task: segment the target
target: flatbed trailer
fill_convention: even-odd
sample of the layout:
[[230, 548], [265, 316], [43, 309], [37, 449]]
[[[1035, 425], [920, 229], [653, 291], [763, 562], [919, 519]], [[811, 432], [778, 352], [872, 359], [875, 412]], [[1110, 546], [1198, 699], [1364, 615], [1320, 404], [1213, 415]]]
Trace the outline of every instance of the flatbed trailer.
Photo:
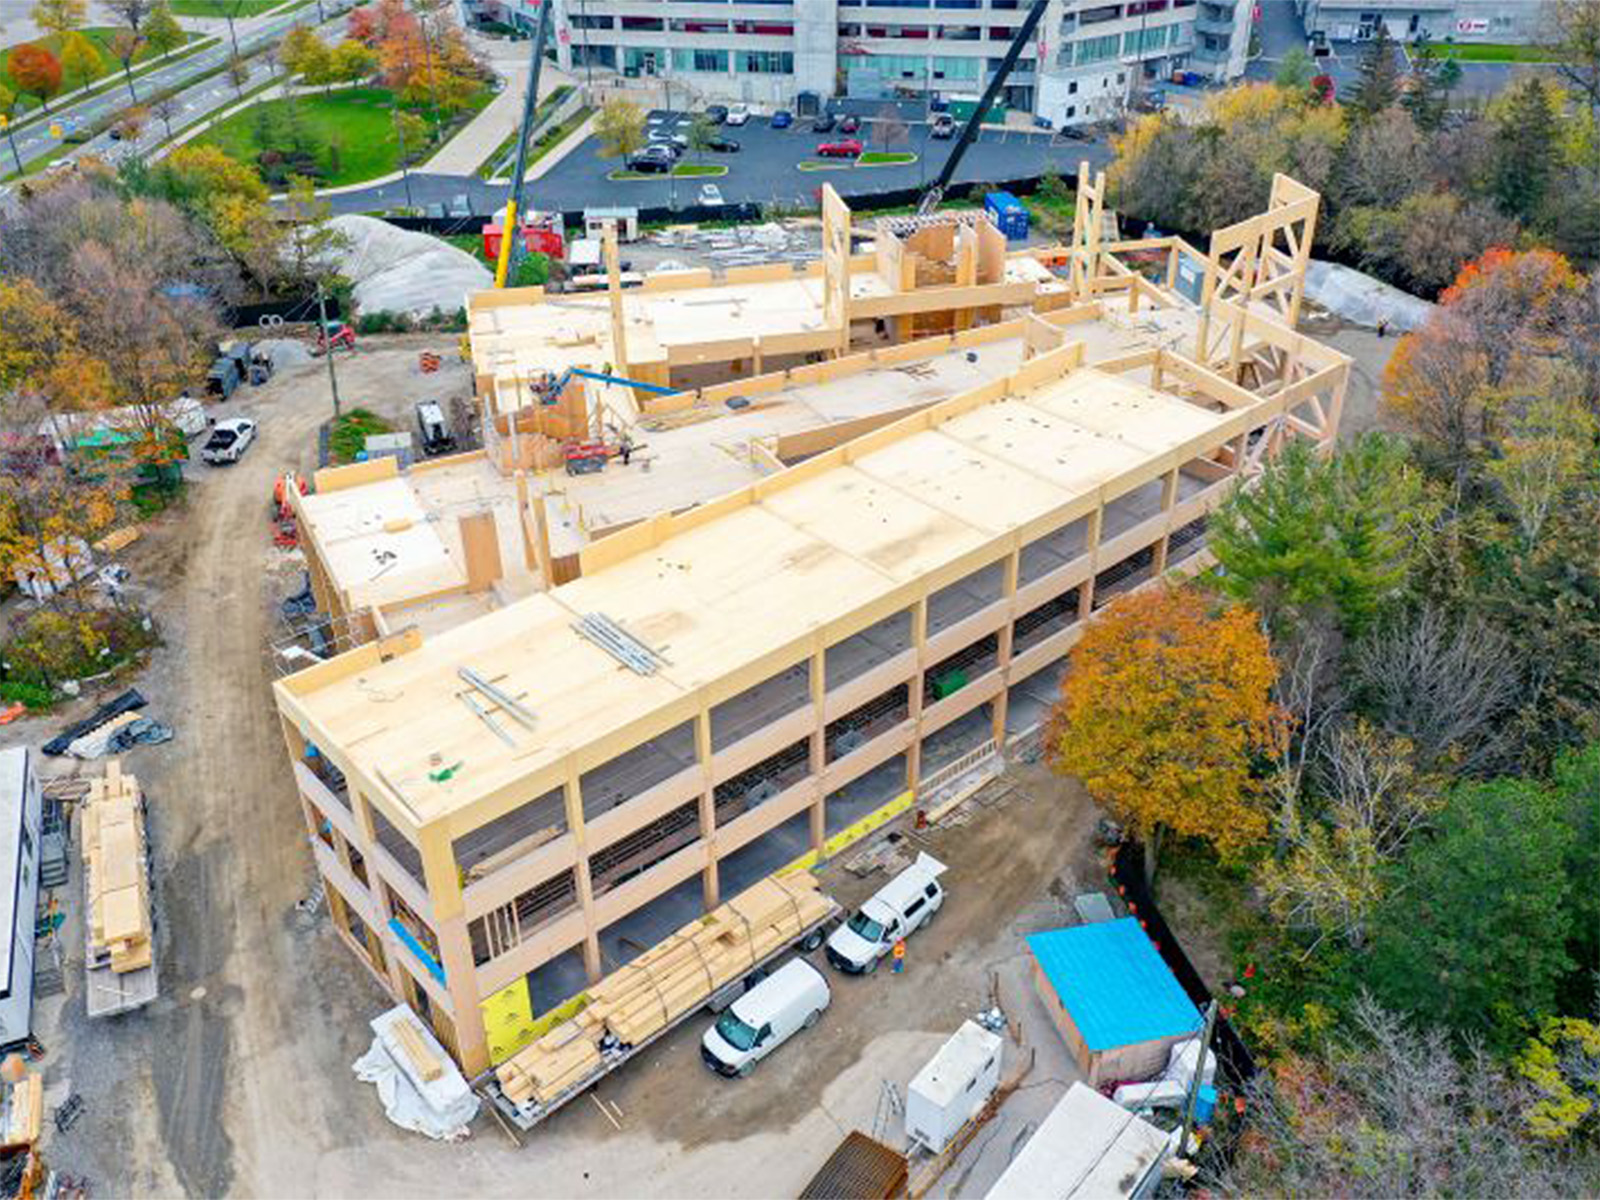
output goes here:
[[533, 1101], [521, 1106], [503, 1093], [493, 1068], [472, 1080], [473, 1088], [485, 1102], [488, 1110], [516, 1145], [522, 1146], [524, 1134], [683, 1024], [706, 1010], [719, 1014], [768, 973], [769, 968], [793, 950], [808, 952], [818, 949], [842, 917], [843, 909], [831, 900], [828, 913], [803, 929], [793, 938], [755, 963], [749, 971], [711, 994], [704, 1003], [677, 1016], [652, 1035], [631, 1046], [614, 1046], [602, 1050], [602, 1061], [596, 1069], [544, 1103]]

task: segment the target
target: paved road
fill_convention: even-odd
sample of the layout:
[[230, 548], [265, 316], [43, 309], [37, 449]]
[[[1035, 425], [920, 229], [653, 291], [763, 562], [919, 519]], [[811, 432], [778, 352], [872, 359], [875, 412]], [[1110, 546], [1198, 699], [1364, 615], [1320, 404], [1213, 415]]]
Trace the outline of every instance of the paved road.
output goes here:
[[[751, 202], [812, 207], [821, 184], [830, 183], [844, 196], [919, 187], [934, 179], [953, 143], [928, 140], [926, 124], [911, 124], [909, 143], [894, 147], [919, 153], [919, 161], [910, 165], [801, 171], [796, 164], [815, 157], [815, 145], [838, 135], [812, 133], [807, 122], [786, 130], [772, 130], [764, 121], [723, 131], [742, 145], [739, 154], [706, 156], [706, 161], [729, 167], [728, 174], [711, 180], [657, 177], [646, 181], [613, 181], [606, 178], [616, 161], [598, 158], [596, 139], [587, 139], [547, 174], [528, 185], [528, 202], [535, 208], [570, 210], [599, 205], [680, 206], [694, 204], [701, 183], [716, 183], [726, 203]], [[1044, 133], [1005, 130], [983, 132], [968, 152], [957, 175], [957, 181], [985, 181], [1030, 176], [1050, 165], [1069, 174], [1083, 158], [1100, 167], [1110, 160], [1110, 148], [1104, 141], [1084, 142], [1055, 139]], [[474, 176], [411, 173], [409, 197], [403, 180], [330, 197], [335, 212], [363, 212], [408, 205], [423, 206], [469, 196], [474, 212], [492, 212], [506, 201], [505, 185], [490, 186]]]
[[[58, 143], [49, 133], [51, 123], [60, 123], [67, 132], [124, 109], [131, 103], [125, 80], [120, 85], [89, 99], [57, 109], [50, 118], [39, 120], [15, 132], [15, 146], [25, 164], [46, 156]], [[218, 44], [135, 78], [134, 88], [141, 98], [227, 63], [233, 51], [225, 32]], [[242, 54], [276, 41], [297, 24], [315, 24], [319, 10], [314, 3], [281, 17], [264, 19], [252, 23], [236, 22], [240, 50]], [[183, 123], [213, 109], [236, 93], [224, 74], [208, 81], [180, 97], [185, 104]], [[90, 151], [105, 156], [117, 145], [104, 136], [71, 152], [67, 157]], [[159, 121], [152, 121], [153, 130], [142, 140], [148, 145], [166, 137]], [[352, 6], [335, 0], [324, 0], [324, 10], [330, 14]], [[10, 144], [3, 145], [5, 167], [14, 169]]]

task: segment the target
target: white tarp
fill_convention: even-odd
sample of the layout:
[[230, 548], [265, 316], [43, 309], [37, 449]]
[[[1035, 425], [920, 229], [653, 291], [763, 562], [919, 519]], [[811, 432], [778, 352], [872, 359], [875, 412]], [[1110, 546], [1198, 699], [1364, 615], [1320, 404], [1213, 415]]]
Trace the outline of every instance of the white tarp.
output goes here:
[[1380, 320], [1386, 320], [1389, 329], [1397, 334], [1414, 330], [1424, 324], [1436, 306], [1379, 280], [1347, 266], [1313, 259], [1307, 267], [1305, 293], [1308, 298], [1342, 318], [1355, 324], [1376, 328]]
[[355, 305], [364, 312], [384, 311], [424, 315], [437, 308], [449, 314], [464, 305], [467, 294], [489, 288], [493, 279], [487, 268], [472, 256], [427, 234], [400, 229], [378, 219], [352, 213], [332, 218], [328, 225], [347, 237], [349, 245], [331, 255], [338, 271], [353, 282]]
[[[368, 1051], [352, 1065], [358, 1079], [375, 1084], [388, 1118], [397, 1126], [437, 1140], [458, 1141], [470, 1136], [470, 1123], [476, 1116], [480, 1102], [463, 1076], [427, 1028], [403, 1003], [369, 1022], [376, 1036]], [[397, 1020], [407, 1021], [445, 1068], [441, 1077], [431, 1081], [423, 1080], [390, 1030]]]

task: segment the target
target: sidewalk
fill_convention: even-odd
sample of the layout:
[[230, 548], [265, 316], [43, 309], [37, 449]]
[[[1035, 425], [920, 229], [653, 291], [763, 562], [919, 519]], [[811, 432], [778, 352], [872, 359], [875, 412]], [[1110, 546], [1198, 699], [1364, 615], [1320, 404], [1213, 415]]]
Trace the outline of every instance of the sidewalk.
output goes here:
[[[529, 71], [527, 56], [524, 52], [518, 61], [494, 60], [495, 69], [505, 71], [505, 86], [498, 95], [422, 167], [428, 174], [447, 175], [471, 175], [490, 158], [505, 140], [514, 134], [521, 119]], [[562, 85], [574, 85], [576, 80], [548, 61], [543, 66], [540, 77], [540, 100]]]

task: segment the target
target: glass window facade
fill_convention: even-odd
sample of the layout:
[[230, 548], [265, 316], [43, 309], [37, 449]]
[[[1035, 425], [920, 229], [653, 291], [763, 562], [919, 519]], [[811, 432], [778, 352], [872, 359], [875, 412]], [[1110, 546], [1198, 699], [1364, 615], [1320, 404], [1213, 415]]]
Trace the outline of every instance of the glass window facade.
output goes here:
[[1073, 64], [1078, 66], [1114, 60], [1119, 56], [1122, 38], [1117, 33], [1100, 37], [1088, 38], [1077, 43]]
[[793, 72], [793, 53], [788, 51], [739, 51], [736, 55], [736, 69], [743, 73], [778, 74], [788, 74]]

